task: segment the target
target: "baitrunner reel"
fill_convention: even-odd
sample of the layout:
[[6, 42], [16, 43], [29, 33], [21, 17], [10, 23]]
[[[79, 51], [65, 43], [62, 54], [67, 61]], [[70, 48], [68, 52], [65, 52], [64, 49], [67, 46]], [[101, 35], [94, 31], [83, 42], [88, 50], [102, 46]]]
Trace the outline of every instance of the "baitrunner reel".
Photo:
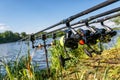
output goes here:
[[[106, 43], [112, 40], [110, 39], [118, 33], [107, 26], [102, 23], [104, 22], [101, 22], [101, 25], [105, 28], [100, 29], [93, 27], [89, 26], [89, 24], [87, 23], [85, 23], [87, 28], [90, 30], [86, 30], [80, 29], [76, 31], [70, 27], [69, 28], [69, 29], [65, 31], [66, 34], [65, 35], [62, 39], [64, 43], [64, 46], [71, 49], [77, 49], [78, 47], [78, 42], [81, 46], [82, 45], [86, 44], [88, 46], [89, 50], [85, 48], [84, 47], [84, 52], [90, 57], [92, 57], [92, 53], [101, 54], [101, 53], [103, 50], [101, 46], [103, 45], [100, 43]], [[92, 45], [96, 45], [98, 43], [101, 45], [99, 46], [100, 50], [98, 51], [94, 50], [92, 47]], [[60, 42], [62, 42], [61, 40]]]
[[66, 34], [64, 38], [65, 38], [64, 42], [64, 46], [69, 48], [74, 49], [78, 48], [78, 41], [80, 37], [78, 34], [75, 34], [71, 31], [73, 30], [70, 30], [66, 31]]
[[[83, 40], [86, 45], [87, 43], [87, 47], [88, 46], [90, 50], [84, 49], [84, 51], [88, 56], [92, 57], [92, 53], [95, 52], [93, 53], [101, 54], [102, 50], [103, 51], [101, 42], [102, 43], [106, 43], [112, 40], [110, 39], [117, 34], [117, 32], [112, 30], [112, 29], [107, 26], [103, 24], [103, 22], [100, 23], [102, 24], [104, 28], [100, 29], [94, 27], [90, 27], [87, 22], [86, 25], [88, 29], [89, 27], [89, 30], [81, 30], [83, 29], [80, 30], [82, 34], [82, 40]], [[98, 39], [99, 41], [100, 47], [99, 45], [100, 51], [98, 51], [94, 50], [91, 46], [97, 44], [98, 43]], [[82, 45], [80, 42], [79, 43]]]
[[89, 50], [85, 48], [84, 47], [84, 52], [90, 57], [92, 57], [92, 54], [90, 53], [94, 53], [101, 54], [102, 50], [100, 45], [100, 51], [94, 50], [91, 46], [95, 45], [99, 42], [97, 40], [101, 37], [101, 33], [102, 34], [106, 31], [104, 29], [100, 29], [95, 32], [90, 32], [92, 31], [88, 30], [79, 29], [79, 31], [82, 37], [80, 41], [79, 42], [80, 45], [82, 45], [86, 44], [88, 46]]
[[81, 36], [77, 33], [78, 32], [71, 28], [71, 27], [69, 23], [66, 23], [66, 25], [68, 28], [69, 29], [65, 30], [65, 36], [61, 37], [60, 42], [61, 45], [68, 48], [73, 49], [77, 49], [78, 47], [78, 42], [81, 38]]

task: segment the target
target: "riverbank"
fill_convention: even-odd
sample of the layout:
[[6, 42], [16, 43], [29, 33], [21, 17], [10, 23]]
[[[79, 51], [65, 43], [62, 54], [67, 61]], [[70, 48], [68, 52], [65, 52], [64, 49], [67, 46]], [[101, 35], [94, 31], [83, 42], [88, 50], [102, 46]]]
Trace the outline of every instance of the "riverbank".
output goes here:
[[[65, 65], [63, 68], [60, 64], [60, 62], [59, 58], [60, 54], [63, 55], [63, 58], [67, 58], [68, 57], [65, 53], [63, 47], [60, 47], [60, 45], [53, 46], [48, 50], [50, 55], [49, 60], [50, 70], [50, 74], [48, 77], [48, 73], [46, 68], [41, 69], [40, 66], [42, 65], [39, 61], [33, 62], [33, 58], [32, 58], [30, 53], [31, 53], [29, 48], [28, 47], [26, 55], [19, 57], [21, 56], [17, 56], [14, 61], [3, 59], [2, 62], [2, 66], [3, 64], [5, 73], [2, 73], [3, 71], [0, 71], [0, 79], [3, 79], [8, 80], [6, 79], [15, 80], [13, 79], [22, 80], [45, 80], [43, 79], [50, 80], [59, 80], [57, 79], [66, 80], [86, 80], [89, 78], [90, 80], [101, 79], [105, 80], [106, 79], [112, 80], [115, 79], [119, 79], [120, 74], [119, 69], [120, 71], [120, 65], [119, 61], [120, 55], [120, 39], [115, 42], [114, 47], [103, 51], [101, 55], [97, 55], [93, 53], [93, 57], [91, 58], [86, 55], [83, 50], [84, 47], [83, 46], [79, 46], [78, 49], [71, 51], [67, 51], [70, 53], [68, 53], [69, 55], [72, 59], [65, 61]], [[45, 59], [44, 61], [44, 67], [46, 66]], [[44, 57], [42, 55], [40, 59]], [[98, 48], [95, 47], [96, 51]], [[2, 69], [0, 66], [0, 70]], [[7, 63], [5, 62], [8, 61]], [[12, 45], [13, 47], [13, 44]], [[109, 45], [110, 47], [110, 44]], [[38, 57], [38, 54], [37, 55]]]
[[63, 79], [64, 80], [115, 80], [115, 79], [119, 80], [120, 78], [120, 60], [119, 62], [120, 58], [120, 48], [112, 48], [114, 49], [106, 50], [101, 54], [103, 55], [97, 55], [91, 58], [85, 58], [81, 59], [76, 63], [78, 64], [75, 64], [67, 69], [63, 69], [62, 75]]

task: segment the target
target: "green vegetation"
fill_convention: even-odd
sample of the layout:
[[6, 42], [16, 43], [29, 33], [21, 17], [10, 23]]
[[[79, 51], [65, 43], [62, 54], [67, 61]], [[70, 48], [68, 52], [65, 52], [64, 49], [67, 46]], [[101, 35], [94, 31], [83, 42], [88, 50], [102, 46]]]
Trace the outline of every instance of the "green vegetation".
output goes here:
[[26, 36], [28, 35], [24, 32], [23, 32], [20, 34], [16, 32], [17, 33], [13, 33], [12, 31], [5, 31], [4, 33], [0, 33], [0, 43], [4, 43], [13, 42], [25, 37]]
[[65, 80], [119, 80], [120, 78], [120, 65], [119, 60], [120, 56], [119, 52], [120, 54], [120, 47], [119, 45], [120, 41], [119, 42], [120, 38], [119, 37], [118, 42], [117, 42], [115, 47], [109, 50], [104, 50], [102, 54], [100, 55], [95, 55], [91, 58], [90, 58], [87, 56], [86, 55], [83, 51], [83, 48], [85, 47], [79, 46], [79, 48], [73, 51], [69, 51], [69, 56], [73, 58], [72, 59], [68, 61], [66, 61], [65, 67], [62, 67], [59, 62], [60, 62], [59, 58], [57, 58], [61, 55], [64, 55], [62, 56], [66, 57], [66, 55], [62, 47], [59, 45], [56, 46], [51, 49], [52, 56], [51, 58], [52, 62], [51, 71], [54, 71], [54, 76], [55, 80], [60, 80], [58, 79]]
[[[51, 61], [50, 70], [50, 75], [48, 76], [46, 69], [40, 70], [38, 64], [32, 64], [32, 59], [30, 55], [30, 49], [28, 46], [28, 51], [27, 55], [20, 57], [20, 59], [18, 55], [15, 61], [10, 61], [6, 62], [6, 59], [0, 60], [0, 61], [4, 67], [6, 72], [3, 73], [3, 74], [0, 72], [0, 80], [120, 80], [120, 38], [118, 38], [118, 40], [115, 46], [112, 48], [108, 50], [104, 50], [101, 55], [98, 55], [94, 54], [92, 58], [89, 57], [84, 53], [83, 48], [87, 46], [86, 45], [84, 46], [79, 45], [78, 49], [73, 50], [67, 49], [67, 55], [64, 49], [59, 43], [59, 41], [57, 41], [57, 44], [52, 46], [49, 50], [50, 54], [50, 63]], [[12, 32], [9, 31], [5, 33], [4, 32], [4, 36], [1, 32], [0, 37], [0, 41], [5, 38], [6, 38], [6, 40], [10, 38], [14, 35]], [[60, 62], [60, 58], [61, 54], [64, 58], [66, 58], [70, 57], [72, 59], [65, 61], [65, 67], [61, 66]], [[25, 33], [21, 33], [21, 37], [20, 34], [15, 34], [21, 38], [26, 36]], [[61, 31], [58, 36], [59, 36], [63, 35], [62, 31]], [[94, 47], [97, 51], [97, 45], [96, 45]], [[2, 69], [0, 65], [0, 71]], [[11, 38], [13, 39], [15, 38]]]
[[[18, 55], [15, 61], [9, 60], [11, 61], [6, 62], [6, 61], [5, 57], [2, 61], [0, 61], [4, 67], [6, 72], [2, 74], [0, 71], [0, 80], [43, 80], [43, 76], [45, 75], [43, 75], [45, 72], [45, 70], [37, 70], [40, 68], [37, 68], [37, 66], [38, 64], [33, 65], [32, 63], [32, 59], [30, 55], [30, 50], [28, 46], [28, 51], [27, 55], [23, 56], [20, 57], [20, 59]], [[1, 71], [1, 67], [0, 69]]]
[[[47, 76], [47, 74], [48, 74], [46, 70], [40, 70], [38, 66], [36, 66], [40, 64], [32, 64], [32, 59], [30, 55], [30, 50], [28, 46], [28, 52], [26, 56], [21, 56], [23, 57], [18, 58], [19, 56], [17, 57], [15, 61], [10, 61], [6, 63], [4, 58], [3, 62], [2, 60], [2, 64], [3, 64], [6, 71], [6, 73], [4, 74], [0, 74], [0, 80], [119, 80], [120, 78], [120, 64], [119, 60], [120, 56], [120, 47], [119, 45], [120, 41], [120, 37], [114, 48], [108, 50], [104, 50], [102, 54], [100, 55], [93, 55], [93, 57], [91, 58], [86, 55], [83, 50], [84, 47], [87, 47], [85, 46], [79, 46], [79, 48], [74, 50], [68, 50], [68, 56], [65, 52], [62, 46], [59, 45], [59, 42], [57, 42], [57, 45], [51, 47], [49, 51], [50, 51], [51, 55], [50, 59], [51, 63], [50, 70], [50, 77]], [[61, 55], [65, 58], [71, 57], [71, 59], [65, 62], [65, 67], [62, 67], [60, 64], [59, 56]], [[93, 46], [96, 47], [96, 46], [97, 45]]]
[[117, 17], [111, 20], [114, 21], [118, 26], [120, 23], [120, 16]]
[[120, 27], [116, 27], [114, 28], [112, 29], [114, 30], [120, 30]]

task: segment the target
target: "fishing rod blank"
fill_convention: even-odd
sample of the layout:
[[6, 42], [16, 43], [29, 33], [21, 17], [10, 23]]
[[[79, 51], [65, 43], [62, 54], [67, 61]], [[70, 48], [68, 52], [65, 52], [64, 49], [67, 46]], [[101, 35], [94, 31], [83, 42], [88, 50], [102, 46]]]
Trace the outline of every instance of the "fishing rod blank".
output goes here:
[[[89, 24], [97, 23], [105, 21], [110, 19], [113, 18], [120, 16], [120, 13], [118, 13], [113, 15], [112, 15], [104, 17], [105, 18], [98, 19], [91, 22]], [[85, 24], [78, 26], [74, 27], [74, 28], [78, 28], [86, 25]]]
[[[67, 22], [69, 22], [77, 18], [87, 14], [94, 11], [106, 6], [118, 1], [120, 0], [108, 0], [106, 1], [101, 3], [93, 7], [79, 13], [75, 15], [71, 16], [70, 17], [59, 22], [51, 26], [40, 31], [36, 33], [33, 34], [36, 35], [40, 33], [41, 32], [43, 32], [47, 30], [55, 27], [59, 25], [64, 24]], [[25, 38], [21, 40], [27, 39]]]
[[[110, 19], [113, 18], [120, 16], [120, 13], [118, 13], [108, 16], [106, 16], [100, 19], [97, 19], [89, 23], [90, 24], [102, 22]], [[67, 28], [66, 26], [63, 27], [50, 32], [49, 32], [45, 34], [50, 34], [57, 31]], [[85, 24], [83, 24], [78, 26], [72, 27], [73, 29], [85, 26]], [[41, 36], [39, 36], [35, 37], [41, 39], [39, 37]], [[74, 26], [74, 25], [73, 24], [73, 26]]]
[[[120, 11], [120, 7], [110, 10], [107, 11], [94, 16], [92, 16], [88, 18], [81, 20], [75, 23], [70, 25], [71, 26], [72, 26], [83, 23], [87, 22], [100, 17], [110, 14], [115, 12]], [[59, 29], [52, 31], [52, 32], [60, 30], [68, 27], [65, 27], [67, 26], [63, 27]], [[51, 33], [51, 32], [50, 32], [50, 33]]]
[[116, 12], [120, 11], [120, 7], [116, 8], [115, 8], [102, 13], [98, 14], [94, 16], [92, 16], [86, 19], [81, 20], [71, 25], [72, 26], [79, 24], [88, 22], [92, 20], [106, 15]]
[[111, 4], [120, 0], [108, 0], [95, 6], [86, 10], [79, 13], [75, 15], [71, 16], [68, 18], [61, 21], [60, 22], [53, 25], [49, 27], [38, 32], [33, 35], [35, 35], [46, 30], [53, 28], [61, 24], [66, 24], [64, 23], [69, 22], [77, 18], [87, 14], [101, 8]]

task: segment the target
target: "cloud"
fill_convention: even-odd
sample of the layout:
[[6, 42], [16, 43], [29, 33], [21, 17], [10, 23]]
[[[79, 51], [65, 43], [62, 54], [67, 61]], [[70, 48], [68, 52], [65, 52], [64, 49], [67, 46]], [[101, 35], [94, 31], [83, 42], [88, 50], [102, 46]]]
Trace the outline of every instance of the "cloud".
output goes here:
[[109, 20], [108, 20], [104, 22], [106, 23], [105, 24], [113, 28], [114, 27], [117, 25], [113, 22]]
[[0, 23], [0, 32], [3, 32], [7, 30], [11, 30], [10, 26], [3, 24]]
[[[104, 21], [104, 24], [111, 28], [117, 27], [115, 26], [117, 25], [113, 22], [109, 20], [105, 20], [107, 21]], [[103, 28], [103, 26], [99, 23], [93, 23], [95, 24], [90, 24], [97, 27], [98, 28]]]

